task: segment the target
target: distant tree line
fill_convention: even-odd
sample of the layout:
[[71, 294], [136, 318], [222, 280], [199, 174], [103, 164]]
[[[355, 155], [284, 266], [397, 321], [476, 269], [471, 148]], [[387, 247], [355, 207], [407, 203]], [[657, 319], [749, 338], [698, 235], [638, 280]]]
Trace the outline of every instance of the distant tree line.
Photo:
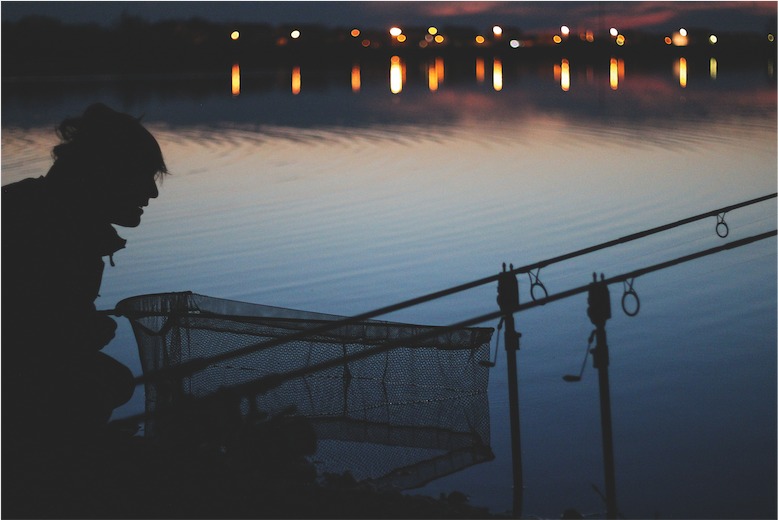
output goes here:
[[[661, 59], [672, 53], [709, 53], [714, 51], [705, 38], [690, 39], [690, 46], [682, 50], [666, 45], [656, 34], [626, 33], [628, 45], [617, 47], [609, 37], [599, 35], [593, 44], [572, 36], [560, 45], [552, 43], [551, 35], [529, 35], [516, 28], [506, 27], [500, 38], [487, 37], [485, 41], [476, 44], [477, 29], [469, 27], [441, 27], [441, 33], [447, 36], [443, 44], [433, 42], [423, 48], [417, 44], [425, 38], [427, 27], [404, 29], [407, 42], [401, 44], [384, 29], [364, 29], [356, 36], [351, 34], [352, 28], [327, 28], [319, 25], [273, 26], [267, 24], [239, 22], [228, 24], [193, 18], [188, 20], [151, 22], [125, 14], [109, 27], [96, 24], [66, 24], [57, 19], [39, 16], [27, 17], [15, 22], [2, 21], [2, 73], [4, 77], [128, 73], [170, 73], [186, 71], [220, 71], [238, 61], [243, 66], [272, 66], [292, 61], [318, 65], [343, 61], [382, 59], [399, 52], [410, 59], [437, 55], [502, 54], [509, 59], [539, 59], [631, 54], [646, 60]], [[728, 53], [739, 60], [760, 59], [775, 55], [775, 42], [767, 39], [765, 34], [720, 34], [715, 50], [719, 55]], [[522, 41], [520, 48], [511, 48], [511, 41]], [[708, 35], [707, 31], [700, 29], [690, 34]], [[294, 29], [301, 31], [298, 39], [291, 36]]]

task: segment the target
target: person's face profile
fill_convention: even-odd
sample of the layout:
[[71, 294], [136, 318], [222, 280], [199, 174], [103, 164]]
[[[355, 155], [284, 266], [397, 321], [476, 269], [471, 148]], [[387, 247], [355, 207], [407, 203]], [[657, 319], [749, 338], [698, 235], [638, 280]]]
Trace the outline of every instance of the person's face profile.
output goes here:
[[122, 168], [113, 175], [108, 177], [109, 181], [105, 183], [102, 190], [103, 206], [105, 214], [110, 223], [125, 227], [136, 227], [140, 224], [144, 209], [149, 203], [150, 199], [156, 198], [159, 194], [156, 183], [157, 171], [130, 167]]

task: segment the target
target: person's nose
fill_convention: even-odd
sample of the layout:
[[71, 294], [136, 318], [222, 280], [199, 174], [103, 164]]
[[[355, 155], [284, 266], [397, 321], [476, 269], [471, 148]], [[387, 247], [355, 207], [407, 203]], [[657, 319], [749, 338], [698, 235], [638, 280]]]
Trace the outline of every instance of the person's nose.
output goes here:
[[156, 180], [152, 180], [150, 184], [149, 185], [148, 195], [150, 199], [155, 198], [157, 198], [159, 194], [158, 189], [156, 182]]

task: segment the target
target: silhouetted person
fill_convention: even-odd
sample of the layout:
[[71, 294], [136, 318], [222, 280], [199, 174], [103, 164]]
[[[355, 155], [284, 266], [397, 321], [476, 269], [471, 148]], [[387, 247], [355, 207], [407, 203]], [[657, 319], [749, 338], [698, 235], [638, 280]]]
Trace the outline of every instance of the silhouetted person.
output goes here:
[[95, 303], [101, 283], [105, 256], [113, 263], [113, 255], [126, 245], [112, 225], [138, 227], [145, 206], [158, 195], [156, 183], [159, 176], [167, 172], [158, 143], [137, 119], [97, 103], [87, 108], [82, 116], [66, 119], [56, 129], [62, 142], [53, 149], [54, 164], [45, 176], [27, 179], [2, 187], [2, 417], [3, 455], [25, 457], [25, 453], [59, 449], [64, 452], [74, 446], [87, 446], [102, 434], [114, 408], [128, 401], [134, 390], [130, 369], [100, 351], [113, 338], [117, 324], [109, 317], [96, 311]]

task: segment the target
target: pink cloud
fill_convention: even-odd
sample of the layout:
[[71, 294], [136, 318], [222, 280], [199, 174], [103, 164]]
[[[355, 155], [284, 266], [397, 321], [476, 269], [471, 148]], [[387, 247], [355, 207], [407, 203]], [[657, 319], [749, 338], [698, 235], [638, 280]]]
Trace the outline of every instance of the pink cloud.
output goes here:
[[441, 17], [464, 16], [478, 14], [482, 14], [496, 11], [503, 2], [491, 2], [487, 1], [483, 2], [475, 1], [464, 1], [460, 2], [434, 2], [430, 4], [425, 4], [424, 13], [431, 16]]
[[702, 1], [636, 1], [584, 2], [480, 1], [456, 1], [410, 2], [370, 2], [371, 9], [379, 10], [386, 14], [393, 14], [401, 18], [408, 15], [425, 17], [430, 20], [444, 20], [453, 23], [468, 23], [468, 19], [472, 19], [473, 23], [503, 23], [512, 24], [528, 30], [557, 30], [561, 23], [572, 27], [601, 29], [611, 26], [627, 29], [655, 30], [660, 27], [667, 28], [675, 25], [732, 27], [737, 23], [743, 24], [743, 17], [760, 21], [776, 14], [776, 2]]

